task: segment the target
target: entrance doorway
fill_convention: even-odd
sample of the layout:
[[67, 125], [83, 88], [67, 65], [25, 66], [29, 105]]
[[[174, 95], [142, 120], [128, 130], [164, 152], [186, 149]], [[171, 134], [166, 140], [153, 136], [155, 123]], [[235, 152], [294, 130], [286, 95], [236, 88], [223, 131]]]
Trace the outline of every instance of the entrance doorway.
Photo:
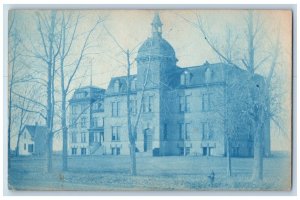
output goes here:
[[151, 129], [148, 128], [144, 130], [144, 152], [147, 152], [152, 151], [152, 133]]
[[211, 154], [211, 147], [202, 147], [203, 151], [203, 156], [210, 156]]

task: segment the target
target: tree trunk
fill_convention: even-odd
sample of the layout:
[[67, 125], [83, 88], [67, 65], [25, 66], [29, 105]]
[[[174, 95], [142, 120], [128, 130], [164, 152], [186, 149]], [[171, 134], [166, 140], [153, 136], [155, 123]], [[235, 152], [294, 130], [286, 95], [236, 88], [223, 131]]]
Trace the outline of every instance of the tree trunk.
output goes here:
[[227, 142], [226, 146], [227, 150], [227, 176], [230, 177], [231, 177], [232, 173], [231, 161], [230, 146], [230, 141], [228, 137], [227, 138]]
[[67, 171], [68, 169], [68, 131], [66, 121], [66, 96], [64, 92], [62, 92], [62, 116], [61, 123], [63, 135], [63, 171]]
[[48, 143], [48, 148], [47, 148], [48, 150], [47, 157], [48, 155], [47, 160], [47, 171], [48, 173], [52, 172], [53, 167], [52, 164], [52, 158], [53, 142], [53, 138], [52, 133], [48, 133], [48, 140], [47, 145]]
[[253, 181], [258, 181], [263, 179], [263, 154], [262, 139], [261, 135], [259, 131], [256, 131], [254, 135], [254, 156], [253, 171], [253, 175], [252, 177]]
[[131, 174], [132, 176], [136, 176], [137, 175], [136, 168], [136, 151], [135, 153], [136, 146], [135, 142], [130, 145], [130, 149], [131, 165]]

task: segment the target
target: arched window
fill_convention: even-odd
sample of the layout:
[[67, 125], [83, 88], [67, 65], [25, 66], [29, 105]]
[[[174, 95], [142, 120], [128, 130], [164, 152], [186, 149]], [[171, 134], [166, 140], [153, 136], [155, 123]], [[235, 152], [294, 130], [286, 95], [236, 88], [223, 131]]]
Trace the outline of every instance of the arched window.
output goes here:
[[136, 90], [136, 80], [138, 79], [134, 78], [131, 82], [131, 90], [134, 91]]
[[191, 76], [190, 72], [186, 71], [185, 71], [181, 74], [180, 81], [181, 85], [189, 85], [190, 84]]
[[116, 80], [114, 83], [114, 92], [119, 92], [120, 87], [120, 83], [119, 80]]
[[210, 82], [212, 78], [212, 71], [209, 66], [207, 69], [206, 67], [205, 74], [205, 80], [206, 82]]

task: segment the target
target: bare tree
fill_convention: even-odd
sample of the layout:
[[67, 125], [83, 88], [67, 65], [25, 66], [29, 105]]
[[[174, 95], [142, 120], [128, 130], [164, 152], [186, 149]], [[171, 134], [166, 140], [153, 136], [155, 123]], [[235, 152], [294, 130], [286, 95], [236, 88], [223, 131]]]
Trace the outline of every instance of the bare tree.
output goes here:
[[[259, 43], [262, 39], [258, 40], [258, 33], [262, 31], [263, 24], [261, 20], [257, 17], [254, 23], [254, 18], [253, 11], [248, 11], [248, 13], [245, 22], [246, 24], [245, 37], [247, 41], [247, 49], [240, 54], [241, 60], [249, 74], [249, 81], [255, 83], [255, 79], [256, 71], [259, 67], [263, 66], [268, 60], [271, 63], [269, 68], [269, 72], [266, 77], [265, 80], [267, 91], [263, 91], [262, 92], [263, 88], [258, 88], [256, 84], [251, 84], [250, 88], [248, 91], [252, 94], [248, 94], [253, 98], [247, 100], [250, 105], [247, 112], [248, 116], [252, 120], [253, 126], [257, 128], [253, 130], [254, 138], [254, 153], [253, 176], [253, 180], [261, 180], [263, 177], [263, 158], [264, 154], [263, 147], [263, 128], [266, 122], [271, 119], [272, 112], [269, 108], [268, 103], [270, 103], [268, 99], [263, 98], [264, 94], [265, 95], [269, 96], [271, 92], [270, 89], [271, 81], [273, 77], [275, 68], [277, 64], [276, 59], [278, 58], [279, 44], [279, 40], [276, 41], [277, 45], [273, 50], [274, 52], [271, 56], [267, 55], [259, 60], [256, 54], [259, 47]], [[222, 51], [211, 39], [207, 33], [206, 29], [203, 24], [201, 17], [197, 14], [197, 23], [191, 22], [201, 33], [207, 43], [218, 56], [226, 63], [232, 65], [236, 67], [240, 67], [237, 61], [233, 61], [230, 53]], [[228, 167], [231, 168], [230, 161], [230, 157], [228, 157]], [[229, 170], [228, 173], [230, 175], [231, 170]], [[229, 48], [232, 49], [233, 47]]]
[[[56, 40], [62, 41], [58, 39], [60, 30], [58, 30], [57, 25], [57, 11], [53, 10], [51, 11], [46, 11], [41, 13], [37, 12], [36, 14], [37, 24], [37, 29], [39, 37], [39, 40], [34, 44], [32, 46], [33, 51], [32, 52], [35, 58], [39, 60], [46, 65], [47, 76], [46, 79], [47, 84], [46, 85], [46, 115], [47, 137], [47, 171], [50, 172], [52, 171], [52, 162], [53, 140], [53, 128], [55, 96], [54, 89], [54, 78], [56, 73], [56, 69], [55, 67], [60, 48], [60, 41], [57, 45]], [[35, 44], [36, 44], [39, 44], [38, 48]]]
[[[136, 165], [136, 140], [137, 135], [136, 131], [140, 121], [142, 111], [142, 107], [144, 99], [145, 94], [144, 96], [146, 86], [149, 81], [148, 78], [150, 67], [151, 60], [149, 54], [149, 60], [145, 79], [142, 87], [141, 92], [140, 106], [137, 111], [137, 116], [135, 122], [133, 122], [131, 115], [132, 115], [131, 111], [131, 107], [132, 107], [130, 99], [131, 95], [131, 68], [132, 62], [130, 61], [130, 57], [133, 53], [135, 50], [140, 44], [136, 45], [131, 51], [127, 50], [127, 52], [120, 44], [108, 29], [104, 26], [105, 30], [115, 43], [126, 56], [127, 66], [127, 124], [128, 136], [130, 144], [130, 153], [131, 165], [130, 167], [132, 176], [136, 176], [137, 172]], [[151, 50], [152, 52], [152, 47]]]
[[82, 48], [81, 46], [78, 56], [73, 56], [72, 64], [68, 65], [66, 64], [66, 60], [71, 57], [70, 52], [74, 49], [78, 50], [74, 43], [79, 40], [78, 37], [78, 28], [80, 17], [79, 13], [74, 19], [70, 13], [66, 16], [64, 12], [62, 12], [61, 29], [61, 47], [59, 53], [60, 72], [61, 92], [61, 124], [63, 136], [63, 170], [68, 170], [67, 157], [68, 139], [67, 116], [67, 94], [68, 94], [74, 77], [78, 70], [81, 65], [82, 61], [86, 58], [88, 53], [87, 50], [91, 48], [91, 45], [89, 41], [92, 34], [96, 29], [97, 27], [103, 20], [99, 19], [88, 32], [84, 35]]

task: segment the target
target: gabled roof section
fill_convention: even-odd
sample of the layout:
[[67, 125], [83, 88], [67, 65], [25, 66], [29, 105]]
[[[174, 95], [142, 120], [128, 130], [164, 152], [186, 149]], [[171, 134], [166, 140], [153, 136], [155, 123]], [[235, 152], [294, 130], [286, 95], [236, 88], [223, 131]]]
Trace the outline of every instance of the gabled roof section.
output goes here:
[[24, 131], [26, 128], [27, 130], [31, 136], [32, 140], [33, 139], [37, 137], [46, 137], [47, 133], [47, 128], [46, 126], [34, 125], [25, 125], [24, 127]]
[[[113, 77], [110, 81], [110, 82], [106, 91], [106, 96], [122, 94], [125, 94], [127, 91], [127, 76], [122, 76], [118, 77]], [[130, 78], [130, 82], [135, 79], [136, 79], [137, 75], [131, 75]], [[119, 85], [119, 89], [117, 92], [115, 89], [115, 85], [117, 81]]]

